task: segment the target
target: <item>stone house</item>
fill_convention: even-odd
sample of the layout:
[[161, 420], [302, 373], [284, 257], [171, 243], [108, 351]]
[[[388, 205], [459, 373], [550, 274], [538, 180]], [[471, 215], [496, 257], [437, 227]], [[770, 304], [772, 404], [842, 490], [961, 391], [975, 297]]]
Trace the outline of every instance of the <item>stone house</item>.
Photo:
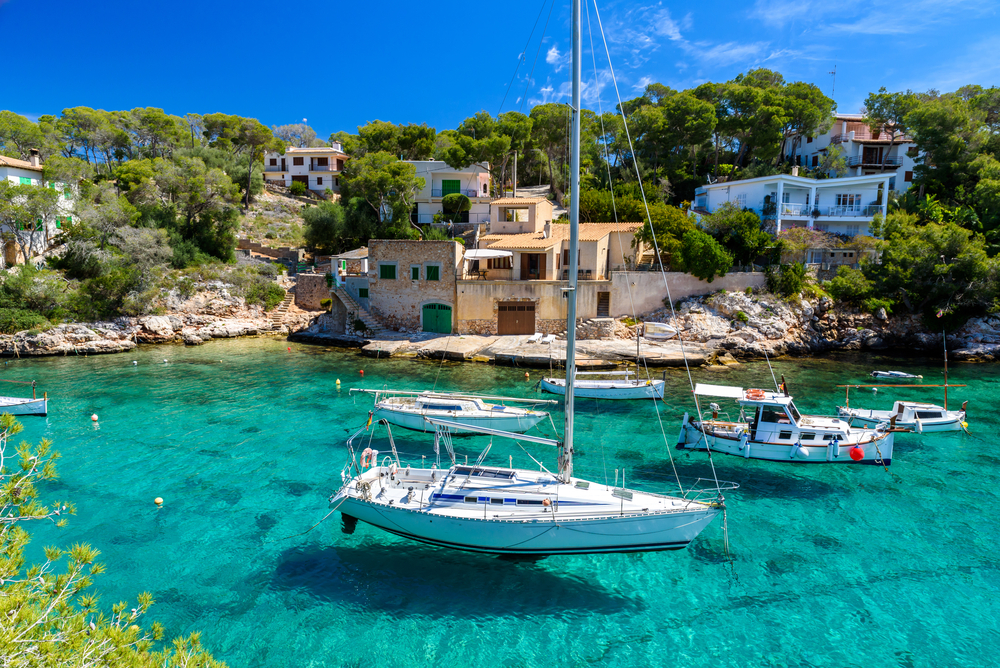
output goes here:
[[287, 148], [284, 153], [270, 152], [264, 155], [264, 179], [269, 182], [274, 182], [286, 187], [297, 181], [302, 183], [310, 190], [323, 195], [327, 189], [339, 194], [340, 186], [339, 178], [349, 157], [343, 150], [340, 143], [335, 142], [333, 146], [327, 147]]
[[57, 211], [49, 220], [27, 221], [18, 221], [13, 227], [0, 224], [0, 269], [23, 262], [23, 253], [26, 248], [30, 256], [42, 254], [49, 250], [57, 236], [61, 233], [64, 225], [72, 222], [72, 217], [76, 187], [44, 180], [43, 167], [38, 150], [31, 148], [29, 160], [22, 160], [0, 155], [0, 180], [5, 180], [17, 185], [30, 185], [49, 188], [58, 192]]
[[464, 246], [454, 241], [370, 240], [368, 248], [368, 301], [371, 313], [382, 325], [398, 330], [449, 333], [454, 331], [456, 299], [456, 283], [462, 267]]

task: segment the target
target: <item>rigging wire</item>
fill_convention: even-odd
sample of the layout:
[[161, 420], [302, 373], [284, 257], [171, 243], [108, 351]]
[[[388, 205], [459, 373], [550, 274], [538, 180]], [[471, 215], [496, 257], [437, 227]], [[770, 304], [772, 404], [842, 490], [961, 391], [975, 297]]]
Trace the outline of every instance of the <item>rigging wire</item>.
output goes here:
[[[646, 218], [649, 223], [652, 240], [673, 320], [676, 322], [676, 315], [668, 283], [666, 277], [647, 202], [640, 172], [623, 107], [622, 100], [615, 76], [608, 46], [596, 0], [593, 0], [597, 22], [601, 35], [618, 103], [619, 110], [622, 115], [623, 125], [631, 154], [646, 214]], [[682, 356], [699, 417], [702, 422], [700, 403], [694, 389], [694, 383], [682, 333], [678, 328], [678, 335]], [[720, 487], [711, 449], [708, 443], [707, 435], [701, 432], [705, 442], [711, 468], [716, 485]], [[665, 443], [666, 439], [661, 417], [657, 406], [657, 415]], [[676, 476], [676, 465], [668, 447], [668, 452]]]
[[526, 100], [528, 88], [532, 79], [533, 74], [546, 32], [547, 28], [554, 6], [555, 0], [552, 0], [550, 6], [550, 10], [543, 28], [536, 53], [531, 70], [527, 79], [524, 92], [521, 98], [521, 103], [518, 109], [519, 113], [523, 113], [524, 104]]
[[[527, 40], [525, 46], [520, 55], [518, 61], [498, 110], [497, 117], [502, 112], [503, 106], [507, 98], [520, 66], [525, 61], [525, 55], [538, 23], [545, 8], [546, 0], [543, 0], [540, 7], [539, 13], [534, 24]], [[542, 36], [544, 38], [544, 29]]]

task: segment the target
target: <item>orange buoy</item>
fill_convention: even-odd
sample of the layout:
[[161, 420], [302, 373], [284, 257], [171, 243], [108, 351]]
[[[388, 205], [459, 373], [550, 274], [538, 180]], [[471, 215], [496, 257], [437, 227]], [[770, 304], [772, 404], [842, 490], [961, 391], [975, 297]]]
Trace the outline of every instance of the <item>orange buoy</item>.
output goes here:
[[360, 371], [360, 374], [363, 378], [364, 374], [364, 370], [362, 368]]
[[849, 452], [850, 456], [853, 461], [860, 461], [864, 458], [865, 454], [862, 448], [855, 446]]
[[529, 378], [529, 372], [525, 372], [525, 379], [528, 380]]
[[97, 422], [98, 420], [98, 415], [96, 414], [92, 414], [91, 419], [93, 422]]
[[291, 349], [290, 347], [289, 347], [287, 349], [290, 353]]
[[156, 497], [154, 500], [154, 504], [159, 507], [163, 505], [163, 501], [162, 497]]

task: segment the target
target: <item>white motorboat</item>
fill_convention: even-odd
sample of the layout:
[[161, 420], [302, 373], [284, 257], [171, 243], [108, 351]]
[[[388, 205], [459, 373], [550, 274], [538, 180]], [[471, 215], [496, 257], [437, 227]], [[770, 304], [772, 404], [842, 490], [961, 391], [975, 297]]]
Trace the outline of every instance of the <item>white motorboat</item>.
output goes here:
[[37, 398], [35, 390], [36, 386], [36, 381], [20, 381], [2, 380], [5, 382], [31, 385], [32, 389], [32, 398], [0, 396], [0, 414], [7, 413], [16, 416], [23, 416], [30, 415], [45, 416], [47, 413], [47, 393], [44, 393], [42, 398]]
[[963, 403], [961, 411], [950, 411], [939, 405], [908, 401], [895, 401], [892, 410], [872, 410], [844, 407], [838, 407], [838, 414], [854, 427], [870, 427], [891, 421], [897, 427], [920, 433], [962, 430], [965, 426], [967, 402]]
[[[477, 432], [558, 447], [558, 470], [505, 468], [481, 465], [489, 450], [488, 446], [473, 465], [452, 464], [448, 469], [403, 466], [395, 450], [381, 461], [370, 446], [361, 453], [360, 462], [352, 444], [348, 441], [349, 461], [342, 473], [343, 486], [329, 499], [333, 510], [341, 510], [348, 533], [358, 519], [406, 538], [442, 547], [494, 554], [534, 556], [680, 549], [692, 541], [724, 508], [720, 485], [701, 492], [691, 491], [674, 497], [574, 478], [574, 402], [579, 223], [581, 44], [581, 0], [573, 0], [572, 88], [571, 194], [568, 261], [566, 367], [568, 379], [564, 396], [566, 419], [563, 441], [478, 428]], [[450, 431], [468, 428], [464, 423], [425, 417], [436, 428], [435, 443], [444, 442], [451, 455]]]
[[657, 341], [670, 339], [674, 337], [678, 334], [678, 329], [665, 323], [647, 322], [643, 322], [643, 332], [642, 336], [647, 339]]
[[887, 421], [872, 428], [853, 428], [846, 420], [821, 416], [801, 415], [791, 397], [784, 393], [728, 386], [697, 384], [695, 395], [735, 399], [739, 410], [737, 419], [721, 419], [718, 404], [711, 404], [712, 419], [698, 420], [685, 413], [678, 441], [678, 448], [696, 450], [705, 449], [746, 458], [782, 462], [849, 463], [887, 465], [891, 463], [894, 433]]
[[881, 371], [877, 370], [871, 372], [870, 377], [878, 379], [922, 379], [923, 375], [917, 375], [899, 371]]
[[[656, 398], [663, 399], [665, 381], [656, 379], [644, 380], [629, 377], [635, 375], [630, 371], [623, 371], [611, 372], [606, 371], [594, 372], [582, 372], [578, 371], [573, 390], [574, 396], [578, 398], [612, 399], [623, 400]], [[543, 391], [561, 395], [565, 395], [566, 389], [566, 378], [543, 378], [539, 384]], [[625, 375], [624, 379], [608, 379], [581, 380], [579, 377], [584, 375]]]
[[[503, 397], [484, 397], [468, 394], [424, 392], [405, 392], [385, 390], [369, 390], [352, 388], [351, 392], [367, 392], [375, 395], [373, 419], [378, 420], [383, 419], [392, 424], [409, 429], [425, 432], [435, 429], [424, 420], [429, 417], [448, 420], [455, 423], [471, 427], [483, 427], [515, 433], [524, 433], [549, 416], [547, 412], [507, 405], [503, 403], [489, 403], [487, 399], [509, 403], [556, 403], [552, 401], [520, 399]], [[464, 431], [459, 427], [454, 431]]]

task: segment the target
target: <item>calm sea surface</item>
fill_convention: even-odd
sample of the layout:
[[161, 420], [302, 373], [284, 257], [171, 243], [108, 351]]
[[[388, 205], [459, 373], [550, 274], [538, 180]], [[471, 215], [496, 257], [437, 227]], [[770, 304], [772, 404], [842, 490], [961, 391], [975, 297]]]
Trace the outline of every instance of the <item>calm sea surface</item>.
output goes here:
[[[898, 436], [890, 475], [880, 467], [780, 465], [715, 455], [718, 476], [742, 486], [727, 496], [732, 563], [727, 559], [720, 519], [684, 551], [628, 555], [557, 557], [526, 563], [424, 547], [360, 524], [353, 536], [341, 533], [339, 512], [306, 535], [298, 536], [328, 513], [327, 498], [339, 486], [346, 436], [367, 418], [371, 398], [348, 395], [349, 387], [471, 390], [529, 396], [540, 372], [484, 366], [365, 359], [353, 354], [271, 340], [216, 341], [197, 348], [154, 346], [126, 355], [10, 361], [0, 368], [0, 378], [38, 381], [51, 398], [48, 418], [24, 418], [26, 440], [52, 439], [61, 455], [61, 480], [43, 489], [45, 499], [72, 499], [80, 511], [65, 529], [39, 528], [32, 548], [83, 541], [98, 547], [108, 570], [95, 584], [105, 606], [150, 590], [157, 602], [148, 616], [163, 623], [169, 636], [200, 630], [206, 646], [232, 666], [485, 666], [496, 668], [602, 665], [624, 666], [979, 666], [993, 664], [1000, 649], [1000, 572], [998, 568], [1000, 463], [1000, 365], [953, 365], [952, 403], [969, 400], [971, 434]], [[599, 403], [578, 402], [577, 475], [597, 481], [623, 473], [629, 486], [664, 490], [672, 481], [671, 453], [682, 480], [712, 476], [706, 454], [668, 452], [652, 402]], [[871, 368], [896, 368], [924, 374], [926, 382], [940, 382], [939, 364], [885, 358], [839, 357], [776, 362], [801, 410], [831, 413], [844, 398], [837, 382], [863, 382]], [[693, 407], [685, 375], [670, 372], [668, 401], [659, 405], [668, 445], [675, 442], [680, 416]], [[747, 364], [733, 369], [695, 370], [696, 381], [766, 387], [771, 383], [766, 364]], [[430, 436], [394, 431], [404, 461], [432, 454]], [[518, 445], [496, 442], [488, 462], [534, 467]], [[852, 404], [888, 409], [893, 391], [852, 393]], [[456, 438], [459, 455], [476, 457], [486, 440]], [[894, 396], [941, 401], [937, 390], [910, 390]], [[554, 468], [554, 454], [535, 445], [532, 453]]]

